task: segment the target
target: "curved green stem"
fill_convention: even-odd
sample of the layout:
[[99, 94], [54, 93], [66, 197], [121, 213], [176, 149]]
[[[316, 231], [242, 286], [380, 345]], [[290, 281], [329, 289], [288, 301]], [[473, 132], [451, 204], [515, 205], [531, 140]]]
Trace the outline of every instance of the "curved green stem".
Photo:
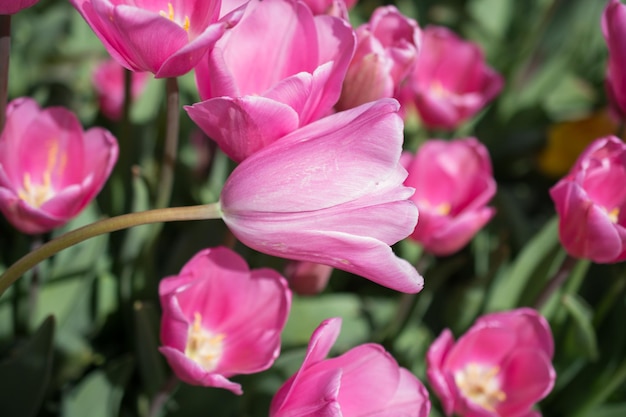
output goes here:
[[194, 206], [159, 209], [127, 214], [98, 221], [67, 233], [43, 245], [36, 250], [29, 253], [10, 266], [0, 278], [0, 295], [21, 276], [35, 265], [64, 249], [96, 236], [140, 225], [165, 222], [176, 221], [202, 220], [220, 218], [221, 214], [218, 202], [213, 204]]

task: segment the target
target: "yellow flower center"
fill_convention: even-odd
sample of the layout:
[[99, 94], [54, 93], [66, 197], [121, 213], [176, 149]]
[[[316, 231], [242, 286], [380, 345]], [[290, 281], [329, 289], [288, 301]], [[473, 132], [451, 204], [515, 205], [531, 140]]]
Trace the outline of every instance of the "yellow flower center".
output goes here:
[[457, 386], [463, 396], [470, 401], [493, 413], [497, 405], [506, 399], [506, 395], [500, 388], [500, 382], [497, 376], [500, 370], [497, 366], [492, 367], [471, 363], [454, 373], [454, 379]]
[[430, 86], [430, 90], [435, 97], [441, 98], [445, 98], [453, 94], [449, 91], [449, 90], [445, 88], [439, 80], [436, 80], [432, 82]]
[[196, 312], [194, 315], [194, 323], [189, 327], [186, 347], [185, 350], [185, 355], [197, 363], [205, 370], [209, 372], [215, 370], [223, 352], [223, 346], [224, 334], [214, 334], [204, 329], [201, 324], [202, 317], [201, 314]]
[[450, 203], [444, 202], [439, 204], [435, 206], [431, 205], [428, 201], [424, 200], [420, 200], [419, 205], [423, 207], [427, 207], [430, 208], [436, 213], [442, 216], [446, 216], [450, 214], [451, 210], [451, 206]]
[[617, 223], [619, 217], [620, 211], [619, 207], [617, 207], [609, 211], [607, 210], [606, 210], [609, 218], [613, 223]]
[[[168, 18], [168, 19], [177, 23], [175, 19], [175, 15], [174, 8], [171, 2], [168, 2], [168, 13], [162, 10], [158, 13], [162, 16]], [[185, 16], [184, 22], [180, 25], [184, 30], [188, 32], [189, 30], [190, 25], [190, 21], [188, 16]]]
[[39, 208], [54, 195], [54, 191], [52, 190], [50, 173], [47, 170], [43, 175], [43, 182], [40, 184], [32, 184], [30, 173], [24, 173], [23, 186], [22, 190], [18, 191], [18, 197], [34, 208]]
[[46, 168], [39, 183], [34, 183], [29, 172], [25, 173], [23, 179], [23, 185], [22, 189], [18, 191], [18, 197], [34, 208], [39, 208], [47, 201], [55, 195], [55, 191], [52, 185], [52, 172], [56, 169], [59, 174], [64, 170], [67, 160], [67, 156], [64, 152], [59, 161], [59, 143], [55, 140], [51, 140], [48, 145], [48, 159]]

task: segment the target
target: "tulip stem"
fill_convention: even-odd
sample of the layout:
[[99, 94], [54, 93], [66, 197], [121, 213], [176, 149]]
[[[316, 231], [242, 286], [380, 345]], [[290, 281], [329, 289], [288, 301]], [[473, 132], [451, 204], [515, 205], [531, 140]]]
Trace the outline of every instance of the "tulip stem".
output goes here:
[[168, 207], [172, 193], [174, 178], [174, 170], [177, 158], [180, 117], [179, 101], [180, 103], [178, 84], [176, 78], [166, 78], [167, 107], [166, 124], [166, 132], [164, 152], [158, 189], [156, 204], [156, 209]]
[[3, 130], [6, 116], [6, 108], [8, 96], [8, 85], [9, 63], [10, 55], [11, 33], [11, 15], [0, 15], [0, 133]]
[[563, 261], [558, 271], [553, 276], [537, 298], [533, 306], [535, 309], [540, 310], [556, 290], [562, 286], [570, 275], [578, 260], [568, 254]]
[[140, 225], [176, 221], [203, 220], [221, 218], [219, 203], [214, 204], [193, 206], [158, 209], [126, 214], [111, 218], [104, 219], [64, 234], [50, 241], [24, 256], [8, 268], [0, 278], [0, 296], [22, 275], [40, 262], [52, 256], [62, 250], [96, 236]]
[[160, 415], [163, 408], [173, 393], [180, 383], [180, 381], [174, 373], [165, 383], [161, 389], [155, 396], [152, 400], [148, 413], [148, 417], [157, 417]]

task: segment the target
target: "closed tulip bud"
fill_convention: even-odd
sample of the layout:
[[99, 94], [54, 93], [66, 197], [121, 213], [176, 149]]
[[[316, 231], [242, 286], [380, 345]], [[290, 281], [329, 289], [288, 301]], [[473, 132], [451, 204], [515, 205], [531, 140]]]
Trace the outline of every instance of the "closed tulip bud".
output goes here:
[[163, 313], [161, 324], [161, 340], [163, 345], [160, 349], [178, 378], [189, 384], [225, 388], [237, 394], [242, 394], [241, 386], [227, 378], [236, 375], [260, 372], [270, 367], [280, 352], [280, 336], [287, 319], [291, 303], [291, 294], [284, 279], [275, 271], [268, 269], [250, 270], [244, 259], [228, 248], [219, 247], [200, 251], [186, 264], [178, 275], [164, 278], [160, 283], [159, 291]]
[[118, 144], [110, 132], [100, 128], [94, 128], [84, 131], [75, 115], [65, 108], [53, 107], [41, 110], [35, 101], [29, 98], [19, 98], [8, 104], [6, 123], [0, 139], [0, 210], [13, 225], [24, 233], [35, 234], [47, 232], [64, 224], [80, 213], [102, 188], [113, 168], [118, 156]]
[[561, 243], [569, 254], [575, 257], [588, 259], [600, 263], [611, 263], [626, 260], [626, 186], [626, 144], [614, 136], [608, 136], [592, 142], [580, 156], [568, 175], [559, 181], [550, 191], [559, 219], [559, 234]]
[[416, 21], [403, 15], [393, 6], [382, 6], [375, 10], [369, 22], [360, 26], [357, 30], [357, 47], [344, 81], [340, 100], [336, 106], [340, 110], [351, 108], [380, 98], [393, 97], [399, 87], [413, 68], [418, 55], [421, 39], [421, 32]]
[[332, 266], [312, 262], [300, 261], [291, 261], [285, 268], [284, 272], [291, 288], [297, 295], [314, 295], [322, 292], [325, 288], [329, 280], [333, 270]]
[[[122, 113], [124, 102], [125, 85], [124, 68], [112, 59], [99, 64], [94, 70], [92, 76], [92, 80], [97, 94], [101, 112], [107, 117], [112, 120], [118, 120], [122, 117]], [[144, 91], [148, 78], [149, 73], [141, 72], [135, 72], [131, 74], [131, 99], [135, 99]]]
[[551, 362], [554, 348], [551, 330], [546, 320], [534, 310], [528, 307], [515, 310], [490, 314], [480, 317], [472, 327], [455, 342], [451, 332], [447, 328], [433, 343], [427, 351], [427, 375], [432, 387], [440, 399], [446, 415], [456, 414], [461, 417], [528, 417], [540, 415], [531, 408], [549, 393], [553, 387], [556, 375]]
[[429, 140], [422, 144], [414, 158], [408, 155], [402, 160], [409, 173], [404, 185], [415, 188], [415, 193], [412, 198], [418, 208], [420, 215], [419, 221], [411, 237], [422, 245], [426, 251], [436, 255], [449, 255], [459, 250], [469, 242], [473, 237], [495, 214], [495, 209], [485, 206], [496, 192], [496, 183], [493, 177], [489, 155], [486, 148], [475, 137], [450, 141], [438, 140]]

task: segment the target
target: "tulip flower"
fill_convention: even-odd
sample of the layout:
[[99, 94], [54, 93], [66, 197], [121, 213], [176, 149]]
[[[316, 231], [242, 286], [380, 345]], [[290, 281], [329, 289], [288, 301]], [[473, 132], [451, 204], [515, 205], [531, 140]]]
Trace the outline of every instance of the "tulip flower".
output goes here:
[[455, 343], [451, 332], [447, 328], [433, 343], [427, 351], [427, 375], [433, 389], [440, 399], [445, 412], [449, 416], [454, 413], [461, 417], [529, 417], [540, 415], [532, 410], [533, 405], [545, 397], [552, 389], [556, 376], [551, 361], [554, 349], [551, 331], [547, 321], [533, 309], [521, 308], [511, 311], [494, 313], [483, 316]]
[[559, 181], [550, 191], [559, 219], [559, 229], [560, 241], [568, 253], [573, 257], [589, 259], [598, 263], [611, 263], [626, 260], [626, 186], [626, 144], [614, 136], [608, 136], [596, 140], [582, 153], [568, 175]]
[[409, 173], [404, 185], [415, 188], [415, 193], [412, 198], [419, 210], [420, 216], [419, 221], [411, 237], [422, 245], [425, 250], [436, 255], [450, 255], [465, 246], [472, 238], [495, 214], [495, 209], [485, 206], [496, 192], [496, 183], [493, 177], [489, 155], [485, 148], [475, 137], [450, 141], [438, 140], [430, 140], [423, 143], [414, 158], [409, 154], [403, 155], [403, 163]]
[[329, 280], [333, 270], [332, 266], [312, 262], [300, 261], [291, 261], [285, 268], [284, 273], [289, 283], [290, 288], [298, 295], [314, 295], [319, 293], [324, 290]]
[[[107, 117], [112, 120], [118, 120], [122, 117], [122, 113], [124, 101], [124, 91], [125, 87], [124, 74], [124, 68], [112, 59], [99, 64], [94, 70], [92, 80], [97, 93], [101, 112]], [[144, 72], [135, 72], [131, 74], [131, 95], [132, 99], [136, 99], [144, 90], [148, 79], [148, 73]]]
[[24, 9], [28, 8], [32, 6], [40, 0], [0, 0], [0, 15], [11, 15], [16, 13]]
[[499, 93], [503, 85], [503, 78], [485, 63], [485, 59], [478, 45], [460, 38], [446, 27], [428, 26], [423, 31], [421, 52], [413, 71], [409, 77], [402, 96], [414, 103], [423, 124], [429, 128], [453, 130], [478, 112]]
[[269, 368], [278, 356], [280, 349], [280, 335], [287, 319], [291, 303], [291, 294], [284, 279], [275, 271], [268, 269], [249, 270], [244, 259], [228, 248], [220, 247], [200, 251], [186, 264], [178, 275], [164, 278], [160, 283], [159, 292], [163, 313], [161, 325], [161, 340], [163, 345], [159, 350], [165, 357], [178, 378], [189, 384], [225, 388], [238, 395], [242, 394], [241, 386], [227, 379], [234, 375], [255, 373]]
[[127, 69], [140, 72], [144, 71], [153, 73], [157, 78], [176, 77], [185, 74], [195, 67], [201, 59], [230, 26], [235, 24], [242, 14], [240, 8], [218, 20], [221, 4], [221, 0], [182, 0], [176, 1], [158, 0], [138, 2], [134, 0], [69, 0], [87, 22], [114, 59]]
[[0, 138], [0, 210], [15, 227], [25, 233], [34, 234], [47, 232], [64, 224], [80, 213], [87, 204], [98, 194], [108, 177], [117, 159], [118, 147], [116, 140], [107, 130], [94, 128], [84, 132], [76, 116], [66, 108], [52, 107], [42, 110], [35, 101], [29, 98], [18, 98], [8, 104], [5, 127]]
[[339, 98], [342, 82], [354, 50], [355, 36], [351, 26], [343, 19], [327, 16], [314, 16], [306, 4], [296, 0], [251, 0], [247, 5], [243, 18], [236, 27], [228, 31], [196, 69], [196, 78], [202, 102], [186, 108], [191, 119], [234, 161], [239, 162], [283, 136], [328, 114]]
[[357, 44], [356, 51], [347, 72], [337, 109], [341, 110], [351, 108], [367, 102], [386, 97], [393, 97], [399, 87], [413, 68], [418, 55], [421, 39], [421, 32], [416, 21], [401, 14], [395, 6], [381, 6], [374, 11], [369, 22], [362, 25], [357, 29]]
[[608, 46], [609, 54], [606, 83], [606, 87], [610, 101], [614, 110], [622, 119], [626, 118], [626, 46], [623, 41], [626, 36], [626, 5], [622, 4], [619, 0], [610, 0], [607, 5], [602, 16], [602, 30]]
[[352, 349], [337, 358], [325, 359], [340, 332], [341, 319], [335, 318], [323, 321], [312, 335], [302, 366], [279, 390], [273, 399], [270, 408], [270, 417], [285, 417], [289, 416], [310, 417], [324, 416], [341, 417], [380, 417], [384, 416], [427, 417], [430, 410], [430, 404], [427, 391], [421, 382], [406, 369], [399, 367], [394, 358], [378, 344], [363, 344]]
[[397, 113], [399, 105], [394, 99], [382, 99], [365, 105], [329, 116], [296, 131], [249, 157], [234, 170], [224, 185], [220, 199], [223, 219], [233, 233], [242, 243], [261, 252], [285, 258], [326, 264], [364, 277], [398, 291], [419, 292], [423, 286], [423, 279], [408, 262], [395, 256], [390, 246], [413, 232], [417, 219], [417, 209], [410, 199], [413, 189], [401, 185], [407, 174], [399, 162], [403, 138], [403, 123]]

